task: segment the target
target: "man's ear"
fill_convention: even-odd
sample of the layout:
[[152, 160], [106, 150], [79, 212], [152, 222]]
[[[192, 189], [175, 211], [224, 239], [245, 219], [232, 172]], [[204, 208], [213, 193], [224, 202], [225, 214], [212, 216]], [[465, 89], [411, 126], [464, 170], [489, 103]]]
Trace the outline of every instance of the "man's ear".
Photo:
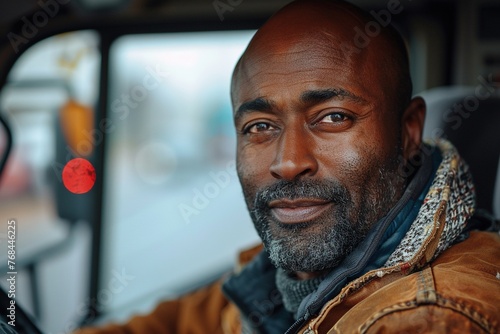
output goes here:
[[425, 101], [420, 97], [414, 97], [411, 101], [403, 114], [401, 121], [403, 153], [405, 161], [407, 161], [418, 153], [422, 142], [422, 134], [424, 125], [426, 110]]

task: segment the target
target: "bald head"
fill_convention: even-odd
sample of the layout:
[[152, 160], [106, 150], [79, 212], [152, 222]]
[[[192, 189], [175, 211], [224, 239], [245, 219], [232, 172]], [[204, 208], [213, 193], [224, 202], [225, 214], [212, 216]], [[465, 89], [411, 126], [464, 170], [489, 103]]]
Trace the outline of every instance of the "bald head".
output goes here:
[[[373, 17], [357, 7], [344, 1], [324, 0], [297, 0], [284, 7], [266, 22], [257, 32], [238, 63], [234, 71], [231, 89], [233, 104], [237, 101], [242, 85], [249, 85], [248, 79], [255, 78], [256, 74], [269, 69], [263, 69], [262, 63], [276, 61], [282, 64], [291, 61], [307, 70], [311, 66], [329, 66], [328, 61], [333, 66], [337, 65], [338, 76], [346, 75], [351, 77], [355, 71], [359, 80], [364, 80], [366, 85], [375, 85], [382, 88], [379, 93], [392, 104], [390, 108], [401, 113], [410, 101], [412, 88], [406, 47], [401, 36], [392, 26], [382, 27], [376, 31], [370, 30], [366, 33], [367, 24], [376, 22]], [[266, 86], [266, 81], [258, 83]]]

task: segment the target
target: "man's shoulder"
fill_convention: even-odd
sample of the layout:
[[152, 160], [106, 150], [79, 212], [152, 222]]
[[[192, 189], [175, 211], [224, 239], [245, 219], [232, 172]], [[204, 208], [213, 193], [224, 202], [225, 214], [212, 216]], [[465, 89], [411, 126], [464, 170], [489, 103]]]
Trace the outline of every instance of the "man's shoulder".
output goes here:
[[452, 246], [444, 252], [430, 265], [434, 268], [439, 267], [449, 267], [469, 269], [475, 271], [499, 270], [500, 260], [500, 234], [497, 232], [472, 231], [467, 239]]
[[[375, 288], [370, 288], [370, 283], [353, 296], [355, 304], [329, 330], [340, 333], [357, 328], [360, 333], [377, 333], [383, 329], [389, 332], [462, 333], [496, 333], [500, 331], [500, 237], [497, 233], [487, 232], [471, 232], [469, 238], [449, 248], [428, 266], [421, 270], [380, 285], [373, 281]], [[335, 317], [335, 306], [329, 316]], [[324, 318], [325, 323], [330, 322]], [[345, 304], [350, 304], [347, 299]]]
[[485, 329], [490, 329], [492, 333], [500, 330], [500, 234], [492, 232], [471, 232], [469, 238], [451, 247], [435, 260], [431, 265], [432, 273], [437, 299], [436, 303], [441, 307], [460, 313], [479, 324]]
[[415, 308], [405, 315], [419, 319], [426, 320], [427, 324], [423, 322], [419, 326], [426, 326], [429, 332], [433, 332], [433, 327], [440, 328], [434, 332], [445, 330], [449, 332], [457, 331], [463, 333], [479, 332], [496, 333], [500, 331], [500, 234], [493, 232], [487, 232], [473, 231], [467, 239], [452, 246], [435, 259], [429, 267], [413, 275], [416, 287]]

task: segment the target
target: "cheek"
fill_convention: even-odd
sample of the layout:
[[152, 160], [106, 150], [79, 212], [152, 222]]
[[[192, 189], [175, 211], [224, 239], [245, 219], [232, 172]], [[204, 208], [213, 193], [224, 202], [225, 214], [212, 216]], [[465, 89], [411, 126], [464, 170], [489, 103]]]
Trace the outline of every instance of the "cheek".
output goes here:
[[333, 141], [325, 142], [321, 145], [321, 156], [320, 160], [321, 172], [321, 177], [337, 180], [343, 184], [350, 192], [353, 199], [358, 197], [362, 193], [370, 181], [371, 176], [378, 172], [380, 161], [379, 156], [381, 153], [376, 149], [380, 149], [378, 141], [367, 141], [361, 140], [362, 136], [356, 136], [358, 139], [348, 138], [341, 140], [336, 140], [334, 145], [332, 145]]
[[314, 153], [318, 160], [320, 167], [320, 174], [325, 177], [332, 176], [334, 177], [344, 175], [359, 168], [364, 156], [366, 155], [366, 144], [357, 139], [360, 136], [356, 135], [328, 137], [322, 138], [318, 141], [316, 141], [316, 149]]
[[[367, 158], [366, 154], [368, 154], [358, 147], [350, 147], [347, 149], [343, 150], [341, 154], [337, 154], [335, 161], [336, 175], [332, 175], [338, 178], [340, 182], [344, 184], [349, 189], [358, 191], [359, 185], [362, 184], [362, 180], [370, 167], [366, 162]], [[329, 170], [333, 170], [332, 166]]]

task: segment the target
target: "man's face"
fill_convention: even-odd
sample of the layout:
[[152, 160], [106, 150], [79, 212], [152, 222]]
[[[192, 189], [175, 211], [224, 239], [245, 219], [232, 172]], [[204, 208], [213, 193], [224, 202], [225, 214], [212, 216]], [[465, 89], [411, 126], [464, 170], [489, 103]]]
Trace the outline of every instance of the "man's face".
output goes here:
[[401, 152], [400, 130], [401, 126], [384, 83], [385, 78], [377, 60], [378, 55], [368, 51], [348, 57], [326, 44], [323, 38], [298, 40], [291, 43], [275, 41], [271, 44], [257, 43], [245, 57], [235, 77], [233, 97], [237, 135], [237, 168], [247, 205], [256, 228], [274, 264], [289, 271], [300, 272], [316, 272], [335, 267], [366, 235], [369, 229], [388, 212], [402, 194], [405, 180], [397, 173], [398, 157]]

